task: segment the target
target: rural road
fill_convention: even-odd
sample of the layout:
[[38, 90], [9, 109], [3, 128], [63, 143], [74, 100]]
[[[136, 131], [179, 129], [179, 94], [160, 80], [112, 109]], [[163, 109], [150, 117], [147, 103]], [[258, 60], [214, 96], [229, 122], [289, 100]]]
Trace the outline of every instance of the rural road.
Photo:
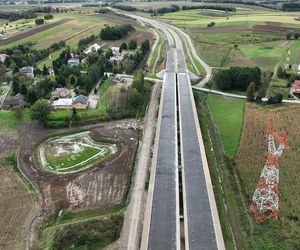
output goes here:
[[148, 107], [147, 114], [144, 121], [143, 136], [137, 157], [138, 157], [137, 162], [135, 168], [134, 179], [131, 194], [131, 198], [128, 206], [126, 210], [124, 222], [119, 245], [120, 243], [119, 249], [138, 249], [139, 242], [142, 229], [143, 214], [145, 201], [146, 201], [145, 184], [149, 166], [151, 162], [151, 150], [153, 143], [153, 139], [155, 134], [156, 126], [156, 116], [159, 104], [160, 92], [161, 87], [161, 83], [157, 82], [154, 86], [152, 92], [150, 103]]
[[12, 85], [12, 82], [10, 82], [10, 84], [6, 86], [5, 85], [5, 89], [4, 93], [0, 96], [0, 111], [2, 107], [5, 101], [5, 100], [7, 97]]

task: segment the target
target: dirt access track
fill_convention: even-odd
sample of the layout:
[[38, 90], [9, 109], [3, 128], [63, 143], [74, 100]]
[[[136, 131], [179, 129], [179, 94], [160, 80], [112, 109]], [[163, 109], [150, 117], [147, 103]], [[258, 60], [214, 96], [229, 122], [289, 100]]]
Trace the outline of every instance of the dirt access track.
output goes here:
[[0, 40], [0, 46], [6, 45], [10, 43], [12, 43], [25, 38], [27, 37], [35, 34], [57, 26], [68, 22], [72, 20], [73, 19], [61, 19], [61, 20], [48, 24], [44, 24], [39, 26], [35, 28], [33, 28], [27, 31], [21, 32], [11, 37], [9, 37], [6, 39]]
[[[73, 210], [81, 208], [93, 207], [97, 206], [104, 207], [111, 207], [121, 203], [124, 199], [131, 166], [134, 159], [138, 143], [138, 135], [137, 131], [130, 130], [116, 129], [115, 126], [117, 122], [110, 122], [100, 124], [69, 129], [53, 130], [42, 129], [36, 125], [22, 125], [20, 128], [21, 145], [18, 157], [20, 167], [22, 171], [38, 190], [42, 199], [42, 207], [40, 215], [34, 221], [33, 229], [38, 229], [42, 221], [41, 219], [54, 212], [65, 208]], [[59, 175], [42, 170], [36, 161], [34, 154], [36, 145], [47, 137], [66, 131], [77, 131], [80, 129], [88, 129], [93, 132], [97, 139], [104, 139], [118, 142], [121, 146], [120, 152], [105, 161], [85, 170], [79, 172]], [[122, 123], [122, 120], [117, 123]]]

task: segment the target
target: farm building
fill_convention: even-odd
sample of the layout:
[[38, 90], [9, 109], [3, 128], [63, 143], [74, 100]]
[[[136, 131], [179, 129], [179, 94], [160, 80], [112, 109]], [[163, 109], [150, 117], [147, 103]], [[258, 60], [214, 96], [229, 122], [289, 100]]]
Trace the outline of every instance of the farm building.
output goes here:
[[120, 47], [111, 47], [111, 52], [112, 50], [113, 55], [119, 55], [120, 53]]
[[68, 60], [68, 65], [74, 66], [75, 64], [76, 66], [80, 64], [80, 60], [77, 58], [72, 58]]
[[73, 99], [71, 98], [60, 98], [60, 99], [53, 101], [52, 105], [54, 108], [55, 109], [69, 109], [73, 108]]
[[300, 80], [295, 80], [295, 82], [291, 85], [290, 92], [291, 94], [296, 95], [300, 95]]
[[31, 66], [27, 66], [25, 67], [24, 67], [18, 70], [20, 71], [20, 72], [25, 74], [28, 78], [33, 79], [34, 77], [34, 68]]
[[297, 73], [300, 74], [300, 64], [298, 67]]
[[16, 95], [12, 98], [8, 100], [5, 101], [3, 105], [3, 109], [8, 110], [14, 108], [20, 107], [24, 107], [25, 103], [25, 101], [23, 100], [25, 100], [23, 95], [19, 94]]
[[88, 97], [87, 97], [83, 95], [80, 95], [74, 98], [73, 107], [77, 109], [85, 109], [87, 108], [89, 104], [89, 100]]
[[103, 45], [99, 45], [96, 43], [90, 46], [90, 47], [86, 49], [84, 53], [87, 54], [92, 53], [90, 52], [95, 52], [102, 48], [104, 45], [103, 43]]
[[92, 95], [90, 96], [89, 97], [89, 108], [93, 109], [97, 108], [97, 107], [99, 100], [99, 96], [97, 95]]
[[56, 88], [52, 93], [52, 98], [71, 98], [72, 96], [72, 94], [70, 90], [66, 88]]

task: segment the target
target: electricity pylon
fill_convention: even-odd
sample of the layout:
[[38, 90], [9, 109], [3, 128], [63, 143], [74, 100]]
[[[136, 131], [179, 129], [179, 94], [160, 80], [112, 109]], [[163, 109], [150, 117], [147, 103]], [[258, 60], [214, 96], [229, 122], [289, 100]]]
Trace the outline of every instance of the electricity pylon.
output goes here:
[[[262, 171], [257, 185], [250, 205], [250, 209], [255, 215], [257, 223], [261, 223], [266, 220], [273, 220], [278, 221], [279, 194], [279, 160], [285, 148], [288, 147], [287, 142], [288, 133], [286, 132], [284, 138], [277, 134], [273, 128], [271, 120], [269, 127], [267, 131], [268, 135], [268, 151], [266, 161], [264, 167]], [[277, 149], [275, 143], [275, 142], [280, 143]]]

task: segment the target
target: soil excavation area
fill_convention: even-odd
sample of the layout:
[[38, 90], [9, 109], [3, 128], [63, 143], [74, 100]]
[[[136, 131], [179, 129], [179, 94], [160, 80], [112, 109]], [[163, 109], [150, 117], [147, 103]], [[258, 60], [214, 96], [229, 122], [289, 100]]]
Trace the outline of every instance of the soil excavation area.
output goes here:
[[[0, 133], [0, 174], [1, 178], [0, 189], [0, 249], [26, 249], [27, 246], [32, 247], [37, 237], [41, 225], [49, 215], [63, 209], [68, 209], [75, 212], [80, 209], [101, 207], [101, 209], [112, 208], [122, 203], [126, 196], [130, 172], [137, 148], [138, 142], [138, 132], [130, 129], [116, 128], [117, 122], [109, 122], [82, 127], [56, 130], [45, 129], [37, 125], [28, 124], [20, 126], [18, 134]], [[64, 136], [57, 138], [60, 142], [60, 153], [71, 148], [77, 152], [85, 148], [74, 144], [87, 144], [86, 148], [97, 148], [96, 154], [102, 152], [103, 157], [99, 162], [99, 158], [88, 168], [76, 172], [65, 174], [59, 174], [44, 169], [39, 165], [39, 161], [34, 157], [38, 145], [49, 138], [53, 138], [56, 134], [73, 134], [78, 135], [78, 131], [89, 131], [80, 134], [81, 139]], [[31, 185], [23, 179], [17, 169], [17, 159], [21, 170], [40, 194], [41, 201]], [[68, 146], [62, 146], [64, 140], [70, 141]], [[121, 123], [134, 122], [131, 120], [125, 120]]]

